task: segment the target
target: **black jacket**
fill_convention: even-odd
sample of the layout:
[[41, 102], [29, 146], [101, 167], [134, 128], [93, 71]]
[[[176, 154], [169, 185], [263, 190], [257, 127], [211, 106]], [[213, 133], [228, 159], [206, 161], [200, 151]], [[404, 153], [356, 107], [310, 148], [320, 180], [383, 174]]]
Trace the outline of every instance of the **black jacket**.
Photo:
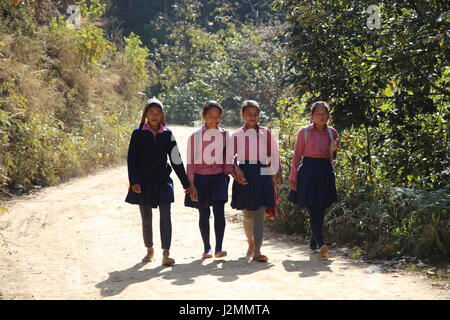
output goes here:
[[[173, 168], [184, 188], [188, 188], [189, 184], [186, 173], [177, 145], [176, 141], [171, 131], [168, 129], [160, 133], [155, 136], [147, 130], [140, 130], [138, 126], [133, 132], [130, 141], [127, 160], [128, 166], [128, 173], [130, 186], [136, 184], [157, 185], [162, 183], [171, 181], [170, 174]], [[171, 167], [167, 162], [167, 156], [169, 156]]]

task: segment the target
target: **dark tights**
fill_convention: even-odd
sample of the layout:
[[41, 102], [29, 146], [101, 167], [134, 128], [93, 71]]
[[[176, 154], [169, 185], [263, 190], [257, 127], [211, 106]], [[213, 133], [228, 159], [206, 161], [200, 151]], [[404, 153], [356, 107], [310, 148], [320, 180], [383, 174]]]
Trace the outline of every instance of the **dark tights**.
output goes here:
[[[222, 251], [222, 244], [224, 236], [225, 227], [224, 204], [216, 204], [218, 205], [213, 205], [214, 223], [215, 237], [216, 241], [215, 252]], [[199, 209], [200, 216], [199, 220], [199, 224], [200, 230], [204, 245], [204, 251], [205, 253], [211, 250], [210, 239], [210, 226], [209, 222], [210, 214], [210, 207]]]
[[323, 227], [325, 211], [325, 208], [317, 207], [308, 207], [308, 212], [310, 216], [311, 235], [310, 244], [309, 244], [311, 249], [317, 249], [324, 245]]

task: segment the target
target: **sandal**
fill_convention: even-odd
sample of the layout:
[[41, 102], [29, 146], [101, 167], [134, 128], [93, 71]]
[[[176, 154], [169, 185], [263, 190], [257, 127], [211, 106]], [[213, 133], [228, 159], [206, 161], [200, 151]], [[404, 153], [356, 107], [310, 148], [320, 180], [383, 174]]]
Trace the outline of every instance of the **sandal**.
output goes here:
[[215, 253], [215, 257], [218, 258], [224, 257], [227, 256], [227, 252], [225, 251], [219, 251]]
[[167, 257], [163, 257], [162, 261], [162, 265], [169, 266], [171, 266], [175, 264], [175, 260], [171, 258]]
[[253, 257], [253, 260], [260, 262], [268, 262], [268, 257], [264, 255], [260, 255], [260, 256]]
[[319, 253], [322, 260], [328, 260], [329, 256], [329, 251], [327, 246], [325, 245], [324, 244], [321, 248], [320, 246]]
[[148, 263], [152, 261], [154, 254], [154, 252], [150, 252], [152, 253], [147, 253], [147, 255], [143, 258], [141, 262], [144, 263]]

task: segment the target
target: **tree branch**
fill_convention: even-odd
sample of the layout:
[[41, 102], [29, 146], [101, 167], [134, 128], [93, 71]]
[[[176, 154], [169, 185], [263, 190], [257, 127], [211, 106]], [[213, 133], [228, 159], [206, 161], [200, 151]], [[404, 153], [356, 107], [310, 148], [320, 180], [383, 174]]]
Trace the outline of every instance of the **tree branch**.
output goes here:
[[416, 71], [427, 81], [430, 85], [441, 93], [446, 95], [450, 95], [450, 91], [447, 90], [438, 86], [428, 78], [428, 76], [423, 73], [417, 65], [413, 62], [411, 58], [409, 58], [409, 61]]

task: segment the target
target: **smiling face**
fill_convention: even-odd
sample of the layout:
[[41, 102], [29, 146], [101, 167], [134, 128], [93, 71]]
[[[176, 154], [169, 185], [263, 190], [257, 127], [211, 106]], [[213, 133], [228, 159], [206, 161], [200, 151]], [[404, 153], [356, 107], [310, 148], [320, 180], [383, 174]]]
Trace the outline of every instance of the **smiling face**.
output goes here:
[[260, 119], [260, 112], [258, 108], [257, 107], [247, 106], [242, 112], [242, 117], [247, 127], [251, 128], [255, 128], [257, 125]]
[[222, 113], [220, 109], [216, 107], [212, 107], [205, 113], [207, 114], [202, 115], [203, 119], [205, 122], [205, 126], [209, 129], [217, 129], [221, 122]]
[[328, 111], [325, 107], [321, 106], [317, 106], [311, 116], [311, 118], [315, 124], [321, 127], [326, 125], [330, 117], [330, 115]]
[[146, 116], [147, 120], [149, 124], [152, 129], [156, 129], [160, 127], [160, 125], [162, 122], [163, 118], [163, 114], [161, 108], [157, 105], [152, 105], [147, 109]]

